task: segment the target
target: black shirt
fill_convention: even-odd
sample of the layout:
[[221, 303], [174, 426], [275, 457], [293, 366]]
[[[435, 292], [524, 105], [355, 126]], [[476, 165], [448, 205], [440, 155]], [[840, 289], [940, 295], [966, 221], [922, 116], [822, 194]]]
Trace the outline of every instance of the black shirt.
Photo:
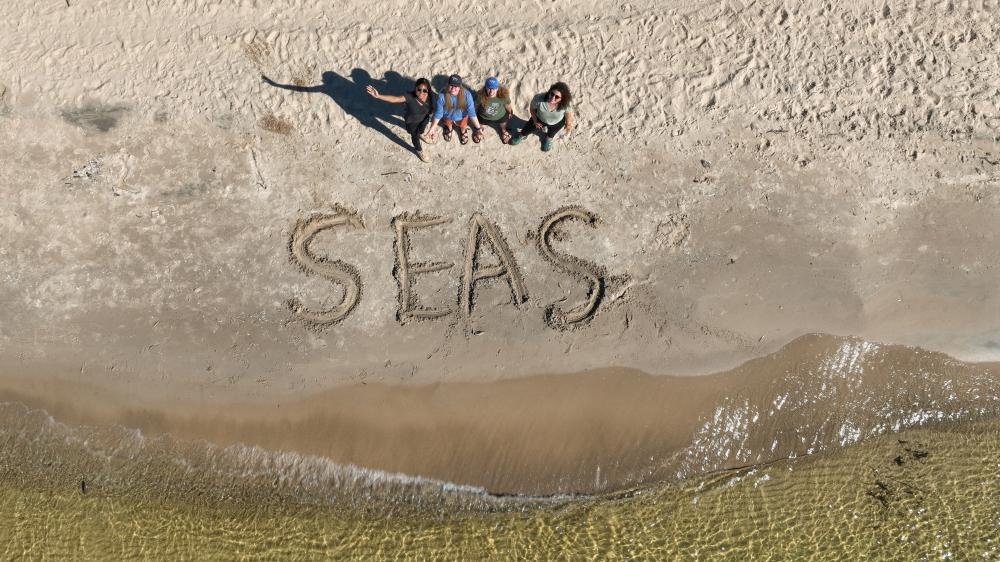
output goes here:
[[418, 123], [423, 121], [431, 110], [432, 104], [432, 99], [429, 93], [426, 101], [422, 102], [414, 96], [413, 92], [407, 92], [403, 94], [405, 101], [404, 119], [406, 123]]

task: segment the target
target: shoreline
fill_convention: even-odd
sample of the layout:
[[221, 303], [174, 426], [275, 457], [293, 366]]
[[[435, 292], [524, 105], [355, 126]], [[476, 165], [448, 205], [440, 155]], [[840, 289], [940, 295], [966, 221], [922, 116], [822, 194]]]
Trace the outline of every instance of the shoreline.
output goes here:
[[[593, 497], [527, 504], [449, 500], [431, 489], [405, 498], [400, 493], [375, 497], [360, 492], [327, 502], [279, 495], [272, 485], [246, 476], [215, 473], [219, 485], [206, 488], [169, 469], [140, 474], [126, 469], [124, 478], [94, 481], [83, 491], [74, 475], [91, 476], [73, 457], [35, 483], [19, 482], [6, 473], [0, 482], [0, 513], [11, 519], [0, 526], [5, 555], [65, 556], [85, 552], [111, 558], [155, 550], [215, 557], [280, 557], [394, 559], [420, 553], [436, 557], [508, 559], [516, 555], [550, 559], [566, 552], [657, 558], [695, 551], [701, 559], [729, 558], [771, 553], [782, 559], [814, 554], [821, 559], [855, 559], [861, 554], [889, 559], [903, 555], [914, 558], [931, 553], [941, 557], [988, 558], [997, 553], [994, 532], [1000, 483], [990, 462], [1000, 450], [1000, 423], [992, 420], [904, 431], [813, 456]], [[594, 532], [626, 538], [606, 545], [594, 543]], [[44, 520], [55, 525], [54, 529], [24, 522]], [[55, 475], [61, 469], [74, 473], [64, 480]], [[913, 532], [915, 525], [937, 532]]]
[[[1000, 146], [1000, 12], [987, 2], [735, 2], [514, 0], [500, 9], [463, 1], [345, 0], [332, 6], [298, 0], [255, 2], [69, 0], [50, 4], [0, 3], [0, 18], [17, 30], [0, 39], [0, 425], [0, 558], [91, 558], [178, 557], [512, 559], [520, 558], [723, 559], [1000, 559], [995, 530], [1000, 513]], [[416, 158], [396, 98], [423, 76], [439, 94], [455, 73], [474, 92], [491, 76], [509, 93], [514, 130], [528, 124], [529, 101], [558, 81], [571, 90], [573, 125], [550, 144], [532, 136], [512, 147], [490, 129], [480, 143], [433, 142]]]
[[151, 437], [164, 434], [186, 439], [203, 439], [220, 446], [240, 444], [327, 458], [336, 463], [418, 476], [479, 487], [501, 494], [598, 493], [825, 450], [903, 428], [1000, 414], [1000, 364], [964, 364], [944, 355], [907, 347], [873, 344], [854, 338], [814, 335], [800, 338], [774, 354], [750, 361], [732, 370], [700, 377], [651, 376], [634, 370], [609, 368], [574, 374], [544, 375], [487, 382], [460, 382], [410, 386], [362, 384], [339, 387], [301, 399], [233, 401], [188, 399], [175, 402], [155, 402], [143, 397], [119, 395], [95, 385], [57, 384], [50, 380], [0, 380], [0, 397], [43, 409], [62, 422], [92, 425], [116, 425], [136, 429]]

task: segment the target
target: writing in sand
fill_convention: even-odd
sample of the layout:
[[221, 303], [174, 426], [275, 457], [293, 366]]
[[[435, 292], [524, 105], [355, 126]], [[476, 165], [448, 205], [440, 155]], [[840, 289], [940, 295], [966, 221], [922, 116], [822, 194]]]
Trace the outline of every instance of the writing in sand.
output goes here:
[[[399, 286], [397, 320], [401, 323], [416, 320], [433, 320], [456, 314], [468, 321], [475, 304], [475, 289], [478, 282], [489, 279], [499, 279], [506, 282], [512, 294], [512, 302], [518, 306], [528, 301], [528, 292], [520, 269], [508, 243], [495, 223], [481, 213], [475, 213], [469, 219], [458, 293], [455, 306], [429, 307], [421, 305], [414, 289], [415, 278], [421, 275], [448, 270], [456, 265], [451, 262], [422, 261], [413, 256], [411, 238], [414, 231], [448, 223], [452, 219], [415, 213], [405, 213], [392, 218], [391, 225], [394, 231], [394, 261], [393, 274]], [[358, 214], [343, 208], [330, 213], [314, 215], [296, 222], [289, 240], [290, 260], [306, 274], [319, 276], [342, 288], [342, 296], [337, 304], [321, 310], [308, 308], [296, 297], [288, 301], [289, 307], [298, 319], [315, 328], [325, 328], [342, 321], [352, 314], [362, 297], [363, 283], [358, 268], [344, 261], [317, 254], [310, 246], [319, 233], [334, 229], [364, 229]], [[599, 217], [582, 207], [572, 206], [559, 209], [543, 218], [534, 236], [538, 253], [556, 269], [587, 284], [587, 297], [570, 307], [552, 303], [545, 308], [544, 317], [547, 324], [556, 329], [570, 329], [584, 325], [598, 312], [606, 289], [607, 274], [604, 268], [592, 262], [554, 249], [552, 243], [557, 226], [567, 221], [577, 221], [595, 227]], [[484, 245], [495, 257], [496, 263], [483, 264]]]

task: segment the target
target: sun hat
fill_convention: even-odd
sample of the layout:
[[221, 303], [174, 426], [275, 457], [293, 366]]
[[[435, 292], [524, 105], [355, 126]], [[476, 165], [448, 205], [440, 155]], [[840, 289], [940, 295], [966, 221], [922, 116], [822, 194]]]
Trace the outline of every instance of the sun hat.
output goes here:
[[491, 76], [486, 79], [485, 84], [486, 89], [499, 89], [499, 80], [495, 77]]
[[452, 74], [448, 80], [448, 86], [462, 86], [462, 78], [456, 74]]

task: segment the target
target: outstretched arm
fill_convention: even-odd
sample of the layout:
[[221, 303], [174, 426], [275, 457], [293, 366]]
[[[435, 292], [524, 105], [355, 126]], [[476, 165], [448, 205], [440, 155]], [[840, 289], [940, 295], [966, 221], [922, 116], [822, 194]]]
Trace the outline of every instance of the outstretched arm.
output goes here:
[[573, 129], [574, 125], [573, 113], [568, 111], [564, 115], [565, 121], [565, 128], [567, 132], [571, 131]]
[[381, 94], [371, 85], [367, 85], [366, 91], [373, 97], [382, 101], [393, 103], [405, 103], [405, 96], [394, 96]]
[[261, 74], [261, 80], [271, 86], [297, 92], [310, 93], [321, 92], [325, 89], [323, 85], [309, 86], [300, 86], [292, 84], [284, 84], [278, 83], [272, 80], [265, 75]]

